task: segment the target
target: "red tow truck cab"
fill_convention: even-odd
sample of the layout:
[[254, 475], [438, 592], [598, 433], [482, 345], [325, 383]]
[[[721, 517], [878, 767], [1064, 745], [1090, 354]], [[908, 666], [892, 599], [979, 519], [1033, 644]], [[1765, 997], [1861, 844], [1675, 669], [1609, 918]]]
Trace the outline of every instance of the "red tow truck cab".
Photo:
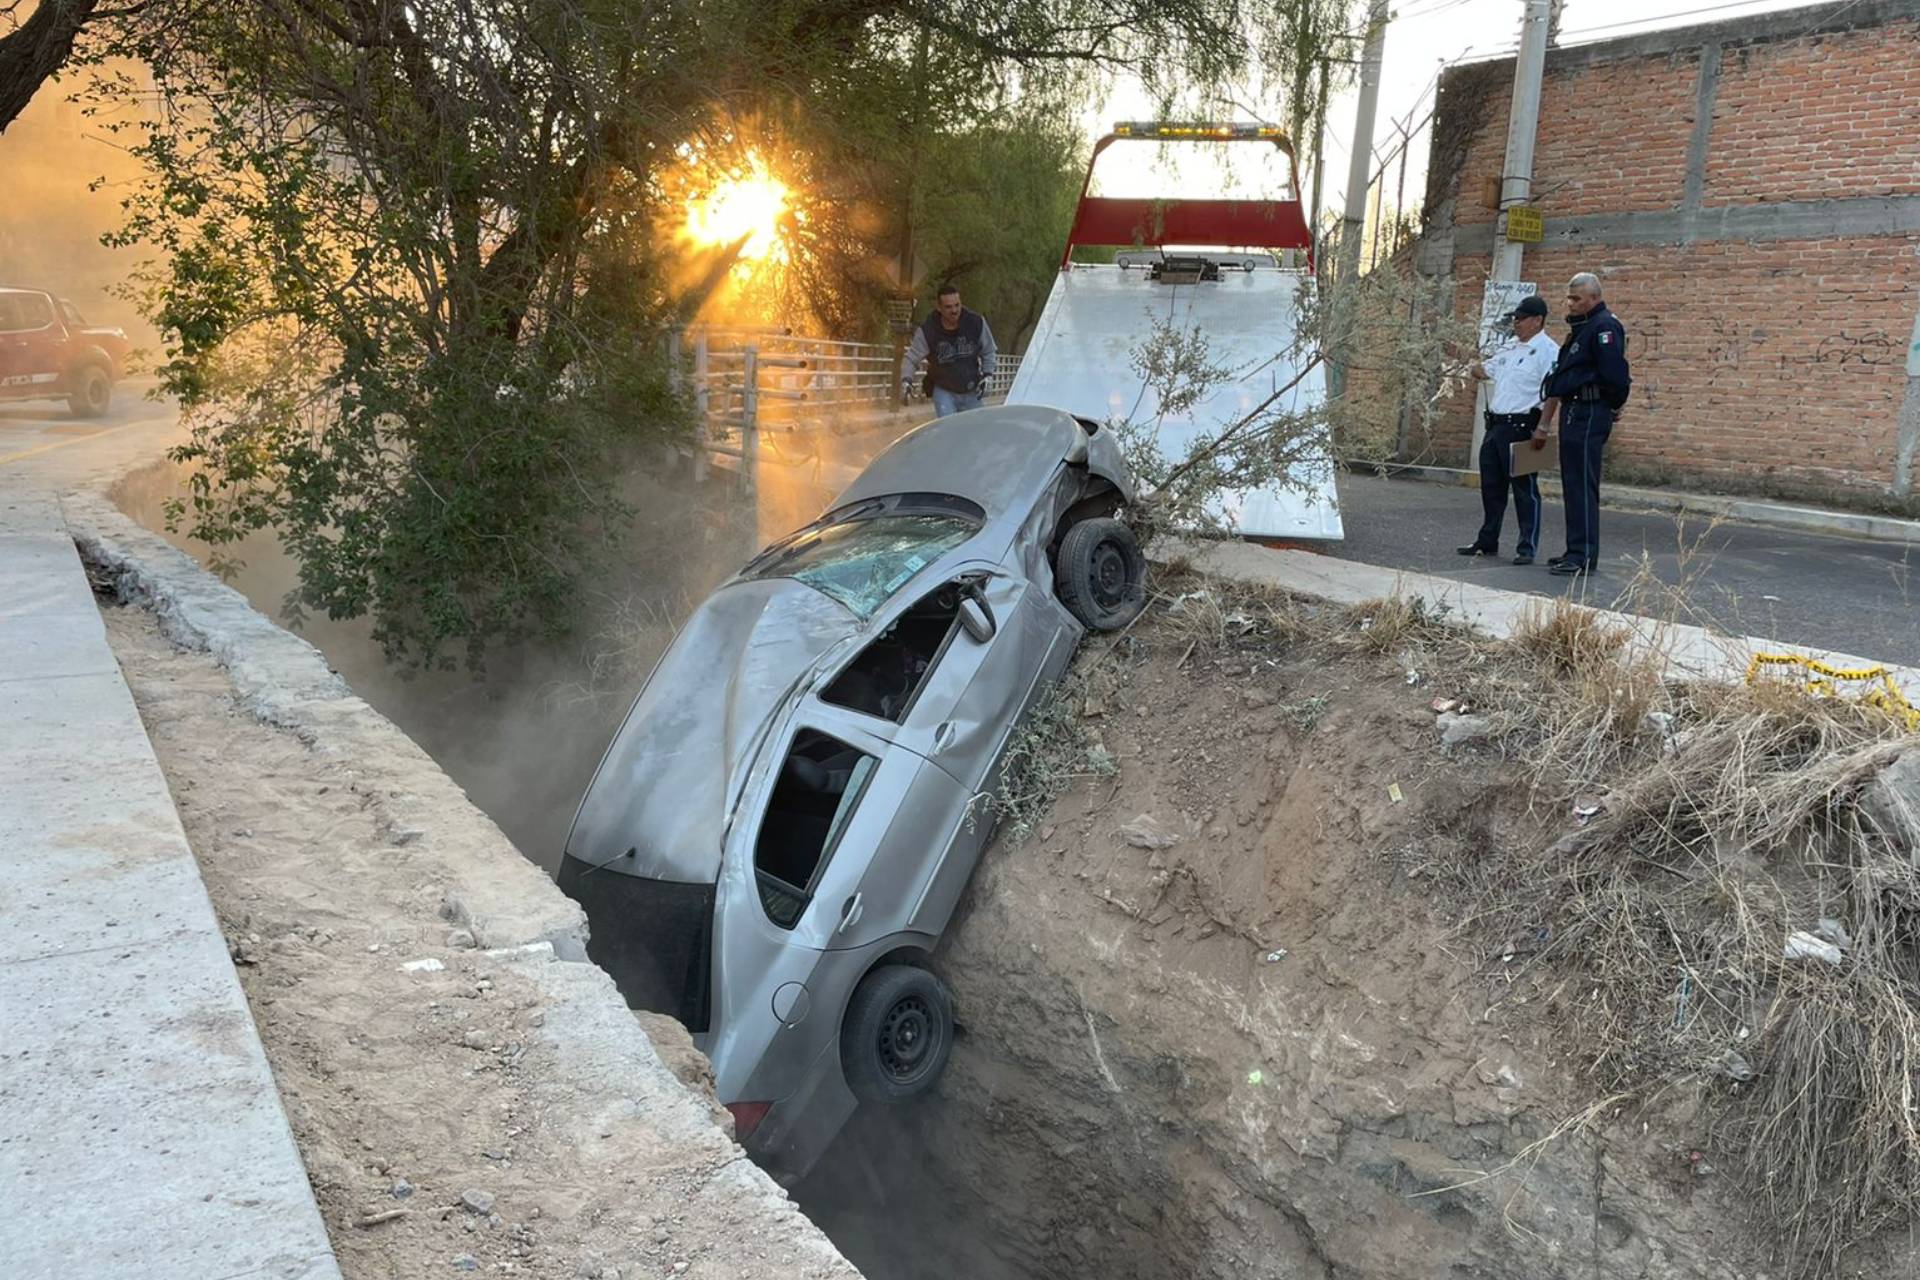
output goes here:
[[66, 399], [75, 417], [104, 416], [111, 402], [113, 383], [119, 378], [131, 344], [120, 328], [88, 325], [72, 303], [41, 290], [0, 286], [0, 401]]

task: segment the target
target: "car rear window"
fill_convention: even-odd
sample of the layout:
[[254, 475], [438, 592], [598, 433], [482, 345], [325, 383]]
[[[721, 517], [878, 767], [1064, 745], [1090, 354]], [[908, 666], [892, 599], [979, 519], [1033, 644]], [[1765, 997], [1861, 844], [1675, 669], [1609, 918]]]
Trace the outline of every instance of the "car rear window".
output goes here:
[[45, 296], [29, 293], [0, 293], [0, 331], [37, 330], [51, 324], [53, 317], [51, 306]]
[[791, 578], [820, 591], [844, 605], [865, 621], [922, 570], [972, 536], [981, 527], [977, 509], [956, 499], [909, 494], [910, 499], [880, 499], [838, 512], [774, 545], [748, 565], [741, 576], [752, 579]]

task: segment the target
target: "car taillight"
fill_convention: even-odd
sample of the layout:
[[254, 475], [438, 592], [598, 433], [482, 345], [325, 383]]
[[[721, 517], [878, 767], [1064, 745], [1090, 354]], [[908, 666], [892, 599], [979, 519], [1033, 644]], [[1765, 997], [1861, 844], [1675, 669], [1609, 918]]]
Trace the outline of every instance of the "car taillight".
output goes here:
[[744, 1141], [755, 1131], [770, 1110], [772, 1102], [735, 1102], [724, 1104], [734, 1120], [736, 1141]]

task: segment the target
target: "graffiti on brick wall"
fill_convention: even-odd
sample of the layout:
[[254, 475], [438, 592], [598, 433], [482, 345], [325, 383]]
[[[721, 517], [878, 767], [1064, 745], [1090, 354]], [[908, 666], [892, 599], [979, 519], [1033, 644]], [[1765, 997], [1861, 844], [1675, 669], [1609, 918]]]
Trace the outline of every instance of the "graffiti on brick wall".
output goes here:
[[1802, 358], [1804, 363], [1844, 366], [1884, 366], [1904, 363], [1903, 342], [1882, 329], [1856, 334], [1843, 332], [1822, 338], [1812, 356]]
[[1712, 385], [1723, 374], [1740, 369], [1754, 343], [1764, 338], [1764, 331], [1721, 316], [1709, 316], [1707, 320], [1707, 382]]

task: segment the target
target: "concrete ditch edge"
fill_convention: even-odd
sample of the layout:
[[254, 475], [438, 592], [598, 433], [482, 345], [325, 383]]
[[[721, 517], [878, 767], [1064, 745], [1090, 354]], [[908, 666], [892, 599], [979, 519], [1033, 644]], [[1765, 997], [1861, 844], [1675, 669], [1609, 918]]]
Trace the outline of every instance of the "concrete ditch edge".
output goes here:
[[442, 916], [473, 932], [477, 944], [541, 989], [547, 1013], [539, 1034], [553, 1051], [554, 1077], [546, 1081], [547, 1123], [584, 1149], [611, 1124], [644, 1124], [656, 1132], [674, 1167], [698, 1186], [687, 1211], [708, 1214], [760, 1253], [731, 1273], [743, 1277], [856, 1277], [854, 1267], [714, 1122], [708, 1103], [674, 1076], [605, 973], [585, 961], [586, 924], [579, 908], [519, 852], [428, 755], [348, 687], [313, 646], [277, 626], [179, 550], [134, 523], [99, 496], [82, 493], [63, 498], [69, 527], [83, 557], [116, 577], [123, 599], [151, 610], [173, 643], [207, 652], [230, 674], [238, 702], [253, 716], [297, 735], [310, 750], [347, 759], [378, 783], [377, 800], [392, 841], [429, 869], [442, 888]]
[[[1336, 559], [1305, 551], [1269, 548], [1242, 542], [1201, 542], [1170, 539], [1150, 549], [1154, 560], [1181, 559], [1201, 572], [1218, 578], [1284, 590], [1346, 606], [1394, 596], [1420, 600], [1450, 624], [1504, 640], [1554, 606], [1556, 598], [1498, 589], [1467, 582]], [[1727, 635], [1696, 626], [1607, 609], [1586, 600], [1576, 585], [1562, 597], [1626, 633], [1631, 649], [1658, 656], [1672, 679], [1743, 681], [1752, 657], [1761, 653], [1798, 655], [1847, 669], [1882, 667], [1908, 700], [1920, 706], [1920, 670], [1844, 653], [1760, 637]]]
[[94, 594], [51, 495], [0, 486], [0, 849], [0, 1206], [0, 1271], [14, 1280], [194, 1280], [338, 1280], [341, 1275], [259, 1033], [157, 756], [104, 629]]

